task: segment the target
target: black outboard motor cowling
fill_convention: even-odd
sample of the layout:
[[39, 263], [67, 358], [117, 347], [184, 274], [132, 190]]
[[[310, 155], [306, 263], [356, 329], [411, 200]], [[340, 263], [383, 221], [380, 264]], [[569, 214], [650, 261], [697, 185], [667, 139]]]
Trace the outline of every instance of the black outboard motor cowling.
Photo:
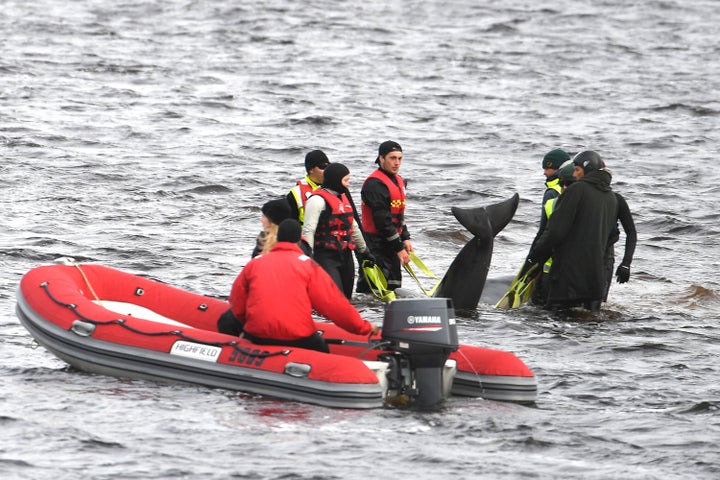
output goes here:
[[413, 405], [420, 406], [433, 406], [444, 400], [446, 395], [444, 386], [447, 380], [443, 378], [446, 362], [450, 353], [459, 349], [454, 309], [451, 298], [426, 298], [422, 299], [398, 299], [386, 304], [382, 332], [382, 340], [390, 344], [388, 348], [406, 358], [410, 374], [404, 374], [405, 393], [409, 396]]

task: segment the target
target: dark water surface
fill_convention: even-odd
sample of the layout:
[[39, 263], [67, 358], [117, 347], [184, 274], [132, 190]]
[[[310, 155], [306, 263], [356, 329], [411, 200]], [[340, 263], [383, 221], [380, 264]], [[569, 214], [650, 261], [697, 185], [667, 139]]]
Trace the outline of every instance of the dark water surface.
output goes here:
[[[457, 478], [709, 479], [719, 478], [720, 335], [719, 318], [720, 174], [718, 168], [720, 71], [716, 1], [484, 2], [364, 1], [267, 2], [46, 0], [0, 2], [0, 171], [3, 180], [0, 297], [0, 476], [4, 479], [164, 479]], [[302, 173], [305, 152], [318, 147], [351, 169], [354, 193], [372, 169], [378, 143], [390, 137], [404, 145], [403, 175], [409, 179], [409, 223], [419, 256], [437, 273], [445, 270], [468, 237], [449, 212], [452, 206], [488, 205], [518, 192], [522, 201], [513, 222], [497, 237], [491, 275], [514, 274], [538, 226], [542, 188], [541, 155], [553, 148], [599, 150], [614, 173], [614, 187], [628, 199], [640, 234], [630, 283], [614, 286], [601, 316], [567, 318], [530, 308], [507, 312], [485, 304], [459, 321], [462, 342], [514, 351], [539, 378], [538, 404], [531, 407], [458, 397], [436, 412], [334, 410], [217, 390], [102, 377], [76, 372], [35, 344], [14, 315], [15, 291], [23, 273], [64, 255], [144, 274], [196, 292], [223, 296], [248, 258], [259, 226], [259, 204], [285, 192]], [[381, 321], [381, 307], [365, 296], [354, 300], [369, 320]], [[420, 290], [406, 277], [406, 288]]]

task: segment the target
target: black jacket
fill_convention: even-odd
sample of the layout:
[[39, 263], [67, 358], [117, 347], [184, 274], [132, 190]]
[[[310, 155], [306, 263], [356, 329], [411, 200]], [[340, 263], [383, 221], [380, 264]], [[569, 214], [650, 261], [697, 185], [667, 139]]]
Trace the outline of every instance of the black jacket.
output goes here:
[[[396, 252], [400, 251], [405, 248], [403, 242], [411, 238], [403, 219], [402, 231], [392, 244], [388, 244], [386, 239], [392, 237], [397, 233], [396, 226], [393, 224], [390, 212], [390, 192], [383, 182], [375, 178], [370, 178], [366, 180], [361, 189], [361, 198], [364, 204], [371, 208], [373, 220], [377, 229], [381, 232], [380, 239], [380, 243], [383, 243], [389, 251]], [[380, 169], [386, 175], [397, 185], [398, 181], [395, 176]], [[405, 183], [407, 189], [407, 181]]]
[[605, 293], [605, 276], [604, 259], [609, 240], [618, 218], [618, 200], [610, 186], [611, 176], [607, 171], [601, 170], [588, 173], [583, 178], [569, 186], [559, 198], [545, 230], [531, 250], [529, 258], [542, 263], [552, 255], [553, 259], [552, 268], [548, 278], [547, 306], [572, 306], [595, 301], [602, 301]]
[[[624, 254], [621, 263], [629, 267], [631, 265], [637, 241], [637, 232], [630, 209], [624, 197], [616, 192], [616, 196], [618, 201], [618, 219], [622, 227], [626, 237], [625, 241]], [[614, 244], [619, 240], [620, 232], [617, 223], [611, 235], [608, 247], [608, 255], [614, 258]]]

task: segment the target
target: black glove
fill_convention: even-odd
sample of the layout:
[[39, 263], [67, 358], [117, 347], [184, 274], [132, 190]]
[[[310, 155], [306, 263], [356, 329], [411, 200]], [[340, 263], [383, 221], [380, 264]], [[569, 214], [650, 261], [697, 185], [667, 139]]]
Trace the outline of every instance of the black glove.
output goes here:
[[620, 264], [616, 271], [616, 276], [617, 282], [621, 284], [629, 281], [630, 275], [630, 266], [625, 264]]
[[363, 267], [372, 267], [376, 264], [376, 259], [369, 249], [367, 249], [363, 252], [359, 253], [358, 258], [359, 263]]

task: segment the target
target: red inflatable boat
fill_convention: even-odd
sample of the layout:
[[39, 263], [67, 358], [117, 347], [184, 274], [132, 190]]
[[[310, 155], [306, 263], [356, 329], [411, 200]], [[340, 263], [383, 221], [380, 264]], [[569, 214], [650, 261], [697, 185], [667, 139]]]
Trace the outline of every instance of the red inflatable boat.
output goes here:
[[291, 347], [256, 345], [244, 339], [219, 333], [216, 326], [219, 316], [229, 308], [226, 301], [189, 292], [151, 279], [95, 264], [38, 266], [25, 274], [20, 283], [17, 296], [17, 315], [36, 342], [78, 370], [115, 376], [190, 383], [339, 408], [376, 408], [392, 403], [433, 405], [452, 395], [479, 397], [494, 400], [528, 403], [536, 401], [537, 380], [527, 366], [512, 353], [467, 345], [458, 345], [452, 300], [437, 298], [396, 300], [386, 306], [382, 338], [369, 338], [350, 334], [330, 323], [318, 321], [317, 326], [330, 345], [331, 354]]

